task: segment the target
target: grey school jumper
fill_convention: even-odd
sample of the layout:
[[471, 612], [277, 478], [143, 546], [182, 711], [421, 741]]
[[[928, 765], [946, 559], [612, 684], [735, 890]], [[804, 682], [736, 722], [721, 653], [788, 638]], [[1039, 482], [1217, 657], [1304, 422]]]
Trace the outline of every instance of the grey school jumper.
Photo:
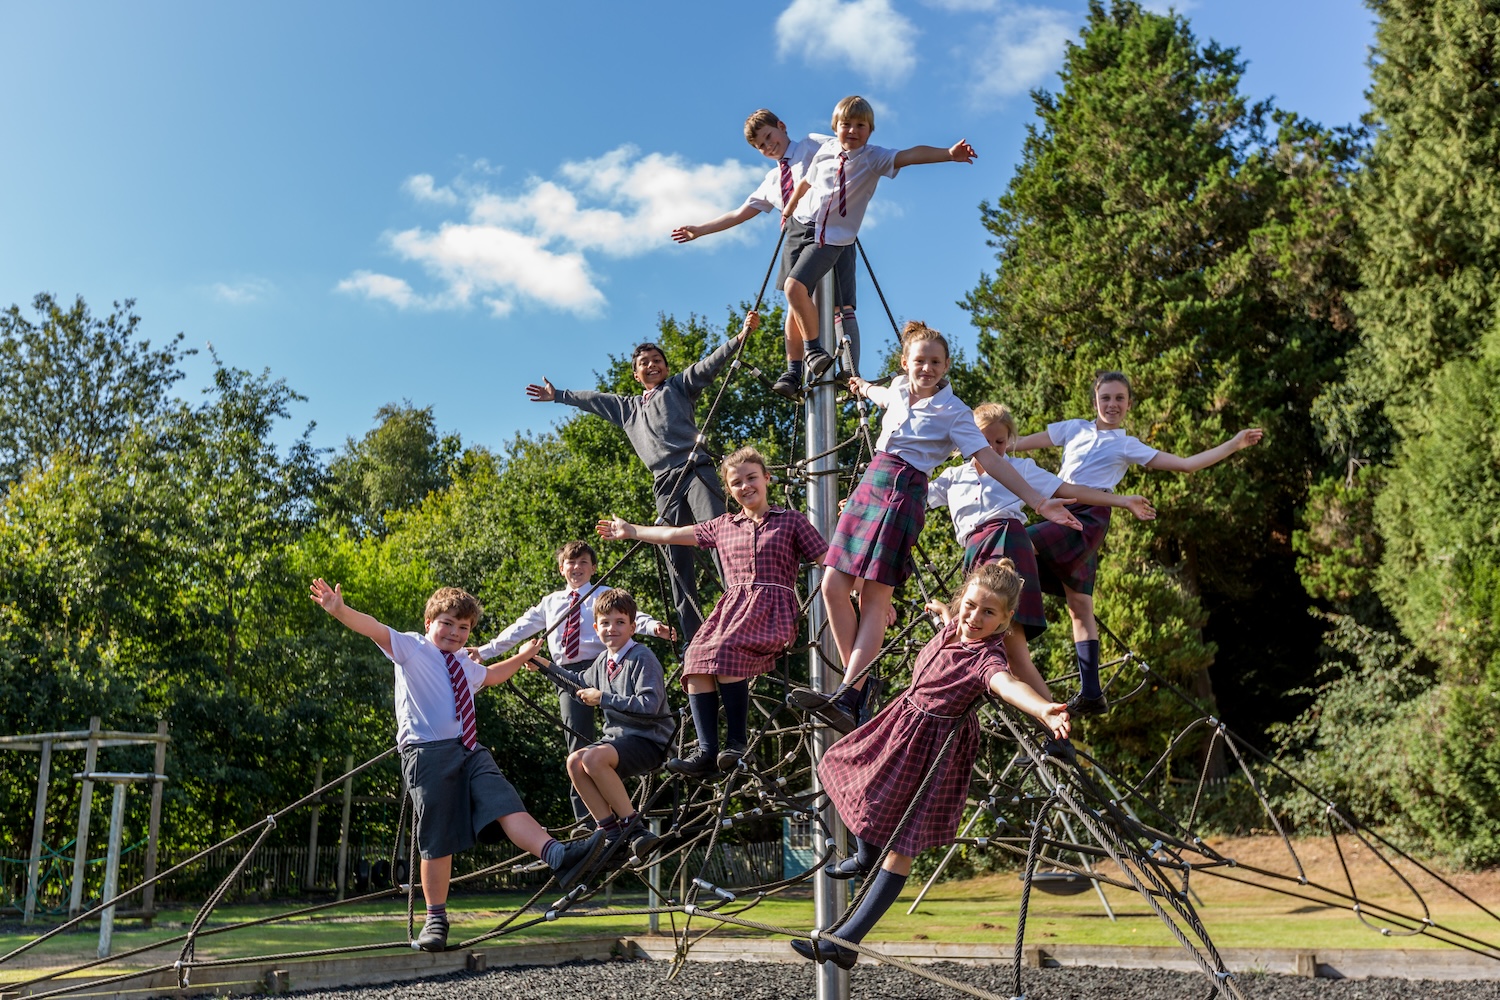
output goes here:
[[[682, 526], [706, 521], [726, 512], [724, 500], [710, 457], [700, 449], [693, 469], [679, 479], [679, 471], [691, 456], [698, 433], [694, 409], [698, 399], [733, 354], [735, 341], [732, 337], [707, 357], [665, 380], [649, 397], [582, 390], [555, 389], [555, 401], [593, 413], [622, 428], [640, 459], [653, 474], [657, 510], [669, 526]], [[694, 607], [697, 597], [695, 562], [697, 548], [690, 546], [668, 546], [667, 551], [673, 567], [672, 590], [682, 641], [690, 641], [701, 621]]]
[[655, 653], [637, 641], [625, 650], [614, 678], [608, 676], [609, 650], [605, 650], [584, 670], [576, 672], [561, 667], [557, 670], [583, 687], [593, 687], [600, 690], [605, 722], [603, 734], [605, 739], [637, 735], [665, 748], [674, 731], [674, 717], [668, 708], [663, 669]]

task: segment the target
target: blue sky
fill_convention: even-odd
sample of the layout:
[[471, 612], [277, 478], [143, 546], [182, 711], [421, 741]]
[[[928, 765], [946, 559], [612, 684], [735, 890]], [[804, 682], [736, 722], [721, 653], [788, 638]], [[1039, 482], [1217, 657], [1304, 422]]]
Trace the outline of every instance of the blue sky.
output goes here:
[[[179, 331], [237, 368], [268, 369], [309, 398], [296, 415], [325, 447], [366, 432], [379, 405], [403, 399], [434, 408], [439, 428], [497, 448], [518, 431], [544, 429], [567, 413], [525, 400], [522, 386], [545, 375], [561, 387], [589, 387], [608, 355], [651, 335], [661, 311], [722, 321], [728, 305], [753, 297], [777, 237], [770, 216], [683, 247], [668, 240], [670, 228], [736, 208], [769, 167], [741, 138], [742, 119], [760, 105], [775, 109], [797, 134], [826, 129], [833, 104], [849, 92], [869, 96], [878, 111], [874, 143], [897, 147], [971, 140], [979, 162], [914, 167], [882, 183], [861, 237], [898, 317], [920, 317], [971, 347], [975, 334], [955, 302], [993, 262], [976, 206], [1004, 192], [1033, 112], [1028, 89], [1054, 86], [1065, 43], [1082, 25], [1086, 3], [982, 0], [781, 0], [768, 4], [649, 3], [64, 3], [0, 1], [0, 94], [0, 305], [27, 304], [37, 291], [84, 296], [99, 314], [115, 299], [135, 297], [147, 336], [159, 341]], [[1372, 17], [1359, 0], [1179, 3], [1199, 37], [1238, 47], [1249, 64], [1243, 89], [1327, 124], [1351, 123], [1363, 112]], [[867, 285], [860, 308], [866, 338], [889, 332]], [[185, 396], [207, 384], [207, 354], [189, 361]]]

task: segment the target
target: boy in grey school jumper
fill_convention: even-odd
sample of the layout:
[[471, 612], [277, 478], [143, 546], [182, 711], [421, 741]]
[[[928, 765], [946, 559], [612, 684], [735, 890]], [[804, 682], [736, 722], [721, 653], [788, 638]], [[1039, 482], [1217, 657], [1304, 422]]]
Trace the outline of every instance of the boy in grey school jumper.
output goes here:
[[658, 841], [644, 826], [622, 780], [655, 771], [663, 766], [675, 724], [668, 706], [663, 668], [652, 650], [633, 641], [638, 606], [633, 596], [621, 589], [611, 589], [598, 596], [594, 603], [595, 630], [607, 648], [582, 672], [553, 668], [580, 686], [575, 696], [583, 704], [603, 707], [605, 722], [603, 738], [570, 754], [566, 762], [570, 779], [605, 837], [605, 854], [626, 857], [615, 845], [628, 842], [633, 855], [644, 862]]
[[[681, 526], [707, 521], [726, 512], [712, 457], [700, 448], [695, 450], [699, 435], [694, 411], [696, 402], [735, 351], [741, 340], [760, 325], [757, 312], [749, 311], [741, 332], [702, 360], [672, 376], [662, 349], [652, 342], [636, 346], [632, 358], [634, 377], [645, 389], [640, 396], [581, 390], [559, 390], [544, 378], [542, 384], [529, 384], [525, 391], [532, 401], [564, 403], [597, 415], [624, 429], [638, 457], [653, 474], [657, 510], [666, 525]], [[669, 546], [673, 599], [683, 642], [689, 642], [701, 622], [696, 610], [695, 546]], [[684, 470], [691, 456], [694, 467]]]
[[527, 812], [519, 794], [498, 768], [491, 752], [478, 742], [473, 693], [506, 680], [542, 646], [540, 638], [525, 644], [516, 655], [485, 668], [462, 654], [466, 640], [483, 613], [478, 601], [460, 588], [441, 587], [426, 601], [425, 633], [399, 632], [346, 605], [340, 588], [317, 578], [311, 582], [310, 598], [343, 625], [373, 641], [393, 664], [398, 745], [401, 751], [402, 772], [413, 799], [420, 860], [420, 883], [427, 906], [426, 922], [414, 943], [425, 952], [445, 950], [449, 926], [446, 910], [453, 854], [472, 848], [481, 829], [496, 821], [514, 845], [542, 859], [554, 871], [561, 889], [568, 892], [602, 853], [604, 837], [597, 831], [589, 838], [560, 843]]

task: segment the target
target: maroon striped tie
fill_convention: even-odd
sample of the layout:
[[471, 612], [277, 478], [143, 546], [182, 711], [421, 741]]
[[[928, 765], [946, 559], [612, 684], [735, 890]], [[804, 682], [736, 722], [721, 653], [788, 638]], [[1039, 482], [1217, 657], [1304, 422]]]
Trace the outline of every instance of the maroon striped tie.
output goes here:
[[581, 639], [581, 598], [577, 590], [570, 593], [569, 605], [565, 618], [563, 633], [563, 643], [564, 661], [569, 663], [576, 662], [579, 656]]
[[615, 658], [610, 658], [607, 662], [607, 678], [613, 680], [617, 674], [621, 666]]
[[477, 729], [474, 705], [471, 691], [462, 667], [457, 658], [451, 653], [443, 652], [447, 664], [450, 683], [454, 696], [455, 716], [461, 727], [461, 740], [466, 749], [473, 750], [477, 747]]
[[[790, 203], [794, 190], [792, 175], [788, 157], [783, 157], [779, 159], [780, 175], [780, 183], [783, 208]], [[784, 229], [788, 220], [784, 216], [781, 224]]]
[[[842, 151], [839, 155], [839, 165], [837, 178], [838, 186], [838, 198], [841, 218], [846, 216], [845, 166], [847, 159], [847, 153]], [[826, 244], [826, 227], [828, 218], [832, 205], [831, 198], [825, 209], [818, 241], [820, 247]]]

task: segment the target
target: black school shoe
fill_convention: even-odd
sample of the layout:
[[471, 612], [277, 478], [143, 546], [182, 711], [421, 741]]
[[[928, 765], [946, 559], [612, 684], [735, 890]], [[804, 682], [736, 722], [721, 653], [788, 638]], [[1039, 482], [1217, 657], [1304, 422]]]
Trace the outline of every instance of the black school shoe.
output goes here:
[[419, 950], [430, 952], [441, 952], [445, 950], [449, 931], [449, 923], [445, 916], [433, 915], [428, 915], [420, 933], [413, 942]]
[[787, 696], [787, 703], [795, 708], [811, 713], [840, 734], [848, 734], [861, 723], [865, 691], [841, 684], [833, 693], [825, 694], [801, 688], [795, 689]]
[[729, 772], [735, 770], [746, 755], [746, 745], [741, 743], [730, 743], [717, 755], [716, 762], [719, 772]]
[[838, 862], [832, 862], [824, 866], [823, 871], [827, 877], [837, 880], [851, 880], [865, 876], [869, 870], [861, 866], [856, 857], [851, 856]]
[[784, 398], [794, 401], [800, 401], [802, 397], [802, 379], [799, 374], [788, 368], [781, 373], [774, 382], [772, 386], [773, 391]]
[[1078, 694], [1069, 700], [1066, 705], [1070, 718], [1079, 718], [1087, 716], [1102, 714], [1109, 710], [1109, 703], [1106, 697], [1102, 695], [1091, 698]]
[[810, 346], [806, 353], [804, 363], [810, 378], [816, 379], [825, 374], [834, 363], [834, 357], [820, 348]]
[[557, 879], [559, 888], [565, 892], [569, 892], [580, 883], [598, 859], [605, 843], [603, 830], [595, 830], [588, 838], [571, 841], [564, 845], [564, 853], [559, 865], [554, 873]]
[[656, 851], [662, 839], [642, 823], [628, 835], [630, 854], [634, 861], [638, 863], [646, 863]]
[[798, 939], [790, 942], [792, 949], [802, 957], [816, 962], [820, 964], [829, 961], [846, 970], [853, 968], [858, 961], [858, 953], [829, 943], [813, 939]]
[[720, 771], [717, 759], [700, 749], [688, 758], [672, 758], [664, 765], [671, 773], [702, 780], [717, 777]]

